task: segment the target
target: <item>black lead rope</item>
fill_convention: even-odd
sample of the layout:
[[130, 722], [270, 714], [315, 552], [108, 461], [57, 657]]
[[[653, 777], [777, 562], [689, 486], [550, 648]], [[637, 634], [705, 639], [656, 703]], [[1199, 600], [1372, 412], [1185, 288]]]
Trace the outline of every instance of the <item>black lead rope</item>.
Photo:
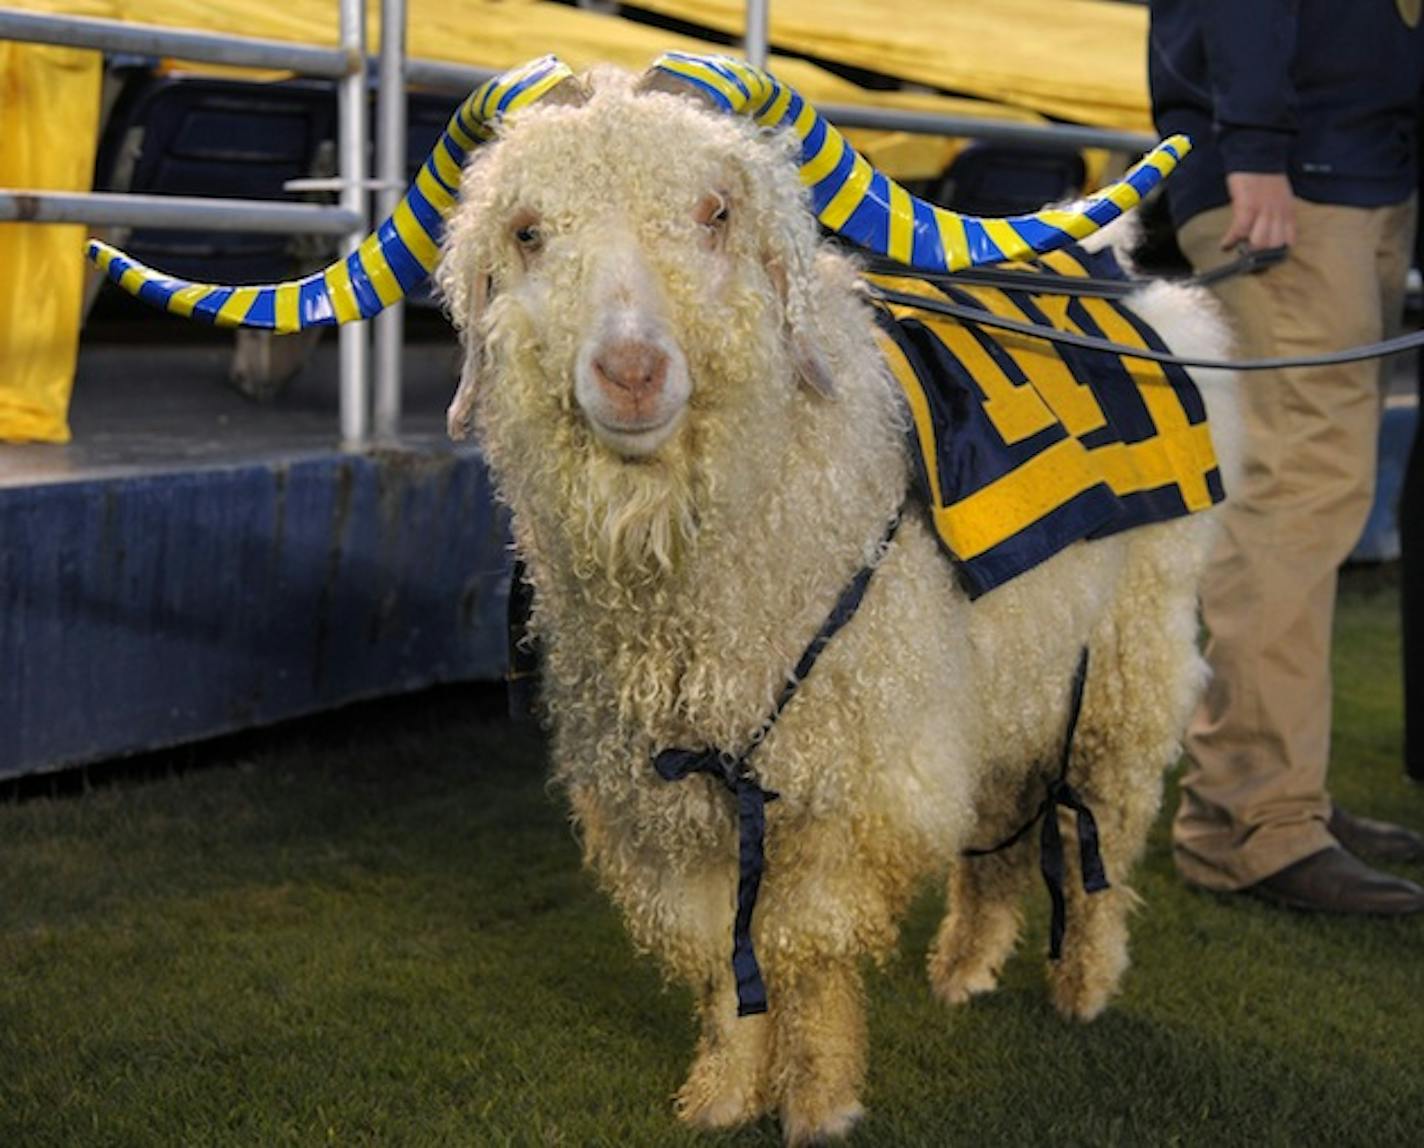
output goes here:
[[1118, 356], [1194, 368], [1239, 371], [1259, 371], [1344, 364], [1369, 359], [1386, 357], [1424, 346], [1424, 330], [1350, 348], [1311, 356], [1281, 357], [1234, 361], [1176, 355], [1146, 347], [1135, 347], [1096, 337], [1076, 334], [1040, 324], [1005, 318], [978, 308], [867, 284], [867, 294], [873, 300], [954, 318], [966, 323], [1003, 330], [1030, 337]]
[[890, 523], [875, 559], [863, 566], [842, 592], [826, 621], [807, 647], [769, 715], [744, 751], [737, 755], [714, 748], [698, 750], [671, 747], [656, 754], [652, 763], [660, 777], [668, 781], [680, 781], [695, 773], [706, 773], [721, 781], [736, 798], [739, 842], [739, 873], [732, 959], [740, 1017], [767, 1012], [767, 993], [752, 942], [751, 925], [764, 867], [765, 805], [779, 796], [776, 792], [762, 788], [751, 775], [749, 760], [786, 708], [830, 641], [855, 616], [873, 575], [900, 526], [903, 511]]
[[[980, 267], [945, 273], [928, 272], [913, 268], [884, 257], [870, 256], [865, 262], [866, 270], [874, 274], [917, 279], [940, 285], [967, 287], [985, 287], [1031, 294], [1114, 299], [1121, 299], [1139, 291], [1154, 280], [1125, 278], [1117, 279], [1072, 275], [1048, 275], [1034, 271], [1017, 271], [1002, 267]], [[1217, 267], [1184, 278], [1170, 278], [1165, 281], [1182, 286], [1209, 286], [1241, 274], [1255, 274], [1284, 261], [1290, 253], [1286, 247], [1245, 249], [1236, 259]]]
[[[868, 283], [864, 284], [870, 298], [899, 307], [912, 308], [978, 325], [1075, 347], [1137, 359], [1192, 368], [1255, 371], [1338, 365], [1399, 354], [1424, 346], [1424, 330], [1319, 355], [1234, 361], [1173, 355], [1169, 352], [1132, 346], [1039, 324], [1006, 318], [978, 308]], [[1115, 279], [1052, 275], [994, 267], [967, 269], [950, 273], [925, 272], [882, 258], [871, 258], [866, 267], [871, 273], [919, 280], [938, 285], [987, 287], [1033, 294], [1122, 299], [1150, 284], [1153, 279]], [[1189, 286], [1208, 286], [1237, 275], [1258, 273], [1287, 259], [1287, 247], [1244, 251], [1236, 260], [1187, 278], [1167, 281]]]
[[1081, 711], [1088, 665], [1088, 651], [1085, 646], [1080, 655], [1072, 686], [1069, 714], [1058, 776], [1048, 782], [1046, 794], [1032, 817], [1009, 837], [989, 848], [963, 850], [964, 857], [983, 857], [1003, 851], [1017, 844], [1040, 820], [1040, 868], [1051, 899], [1050, 959], [1060, 960], [1066, 925], [1066, 904], [1064, 892], [1066, 866], [1058, 814], [1058, 807], [1070, 808], [1076, 815], [1082, 881], [1085, 892], [1093, 894], [1110, 888], [1101, 856], [1096, 822], [1090, 808], [1067, 781], [1073, 741]]

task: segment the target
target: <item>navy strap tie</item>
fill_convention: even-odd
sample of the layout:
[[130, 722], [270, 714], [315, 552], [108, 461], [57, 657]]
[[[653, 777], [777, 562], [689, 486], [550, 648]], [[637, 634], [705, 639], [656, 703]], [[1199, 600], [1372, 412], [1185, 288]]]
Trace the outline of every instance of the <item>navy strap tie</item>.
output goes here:
[[1050, 931], [1050, 959], [1061, 959], [1066, 923], [1066, 904], [1064, 892], [1066, 866], [1058, 812], [1060, 806], [1075, 812], [1083, 889], [1090, 895], [1110, 888], [1100, 850], [1098, 829], [1091, 809], [1066, 780], [1073, 740], [1081, 710], [1088, 664], [1087, 647], [1081, 652], [1073, 683], [1068, 723], [1062, 752], [1059, 775], [1048, 782], [1046, 795], [1031, 818], [1009, 837], [990, 848], [963, 850], [965, 857], [982, 857], [1008, 849], [1024, 838], [1040, 820], [1040, 870], [1049, 893], [1052, 909]]
[[831, 612], [802, 655], [773, 708], [745, 752], [738, 755], [714, 748], [699, 750], [669, 748], [654, 755], [653, 766], [661, 779], [678, 782], [695, 773], [705, 773], [721, 781], [736, 798], [739, 842], [739, 873], [732, 959], [740, 1017], [767, 1012], [767, 993], [754, 950], [750, 926], [764, 869], [765, 805], [780, 795], [761, 787], [750, 773], [749, 758], [762, 743], [830, 641], [856, 614], [880, 559], [898, 530], [902, 515], [898, 512], [887, 530], [875, 559], [861, 568], [843, 590]]
[[773, 791], [763, 789], [750, 775], [746, 761], [715, 750], [697, 751], [670, 749], [655, 755], [654, 768], [665, 781], [679, 781], [694, 773], [706, 773], [722, 781], [735, 796], [737, 805], [739, 845], [739, 874], [732, 960], [737, 992], [739, 1017], [767, 1012], [767, 993], [755, 954], [751, 934], [751, 920], [759, 891], [764, 865], [765, 805], [780, 796]]

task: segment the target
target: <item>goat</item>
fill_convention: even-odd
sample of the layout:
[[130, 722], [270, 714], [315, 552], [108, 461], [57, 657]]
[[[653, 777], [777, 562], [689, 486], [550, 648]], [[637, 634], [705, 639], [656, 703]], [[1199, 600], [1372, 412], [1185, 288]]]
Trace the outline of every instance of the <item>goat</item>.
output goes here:
[[[927, 514], [901, 510], [914, 483], [906, 407], [855, 262], [820, 239], [816, 219], [836, 207], [807, 200], [794, 133], [761, 131], [749, 118], [715, 115], [671, 86], [604, 69], [579, 84], [578, 99], [528, 106], [465, 166], [436, 276], [466, 349], [450, 430], [478, 438], [512, 518], [514, 539], [533, 585], [555, 777], [567, 793], [587, 862], [623, 913], [634, 941], [694, 991], [701, 1036], [676, 1111], [690, 1125], [728, 1128], [777, 1110], [790, 1145], [843, 1135], [859, 1117], [867, 1052], [861, 962], [890, 955], [905, 905], [924, 876], [949, 870], [949, 909], [928, 956], [933, 993], [952, 1006], [991, 989], [1015, 943], [1035, 854], [1029, 842], [979, 858], [963, 853], [1008, 838], [1030, 815], [1070, 723], [1069, 687], [1084, 648], [1092, 653], [1071, 757], [1072, 786], [1095, 812], [1112, 887], [1091, 897], [1069, 880], [1065, 954], [1048, 969], [1051, 996], [1063, 1015], [1088, 1021], [1105, 1008], [1127, 965], [1128, 876], [1160, 804], [1162, 780], [1205, 674], [1196, 646], [1196, 584], [1216, 529], [1209, 510], [1074, 544], [975, 599], [955, 579]], [[728, 958], [745, 855], [735, 804], [713, 776], [668, 780], [653, 768], [659, 754], [684, 745], [742, 752], [745, 782], [765, 804], [765, 875], [751, 929], [768, 996], [764, 1012], [748, 1007]], [[1127, 307], [1182, 351], [1219, 355], [1225, 337], [1201, 295], [1160, 283], [1136, 292]], [[774, 726], [765, 723], [832, 608], [858, 575], [867, 578], [858, 610], [829, 643]], [[1197, 373], [1228, 482], [1236, 465], [1232, 382], [1225, 374]]]

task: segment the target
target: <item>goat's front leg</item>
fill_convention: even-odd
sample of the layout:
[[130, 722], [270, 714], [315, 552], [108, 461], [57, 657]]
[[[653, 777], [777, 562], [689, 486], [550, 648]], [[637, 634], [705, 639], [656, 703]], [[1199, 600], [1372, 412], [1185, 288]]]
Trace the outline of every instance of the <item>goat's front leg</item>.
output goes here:
[[729, 967], [705, 984], [698, 996], [697, 1011], [701, 1030], [691, 1071], [675, 1098], [678, 1118], [698, 1128], [709, 1129], [730, 1128], [757, 1119], [770, 1108], [769, 1058], [770, 1054], [769, 1026], [767, 1015], [738, 1017], [734, 981]]
[[773, 968], [768, 978], [772, 1026], [772, 1071], [779, 1100], [782, 1129], [787, 1146], [818, 1144], [847, 1134], [863, 1114], [860, 1096], [866, 1070], [867, 1037], [862, 977], [853, 957], [811, 960], [801, 966]]

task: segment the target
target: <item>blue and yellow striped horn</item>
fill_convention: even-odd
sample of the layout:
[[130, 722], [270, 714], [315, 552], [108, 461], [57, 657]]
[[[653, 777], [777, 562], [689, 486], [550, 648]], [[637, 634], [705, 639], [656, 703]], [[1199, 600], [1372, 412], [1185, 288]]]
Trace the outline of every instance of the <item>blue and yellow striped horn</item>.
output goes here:
[[457, 110], [395, 211], [349, 256], [306, 278], [272, 285], [230, 286], [196, 283], [160, 274], [105, 243], [90, 241], [85, 251], [92, 262], [126, 292], [170, 312], [216, 325], [290, 332], [370, 318], [423, 283], [437, 263], [444, 219], [456, 199], [463, 163], [471, 150], [492, 137], [495, 122], [550, 95], [559, 86], [568, 82], [576, 97], [580, 92], [571, 70], [551, 55], [492, 78], [474, 91]]
[[1159, 144], [1122, 178], [1072, 210], [1047, 209], [1032, 214], [998, 219], [965, 216], [925, 202], [876, 169], [847, 143], [843, 136], [792, 89], [765, 72], [736, 58], [671, 52], [657, 59], [649, 75], [689, 88], [721, 111], [751, 116], [762, 127], [789, 127], [802, 143], [801, 180], [810, 190], [814, 211], [824, 225], [860, 247], [922, 271], [944, 273], [981, 265], [1028, 259], [1054, 250], [1087, 236], [1138, 204], [1177, 164], [1190, 149], [1190, 140], [1179, 134]]

